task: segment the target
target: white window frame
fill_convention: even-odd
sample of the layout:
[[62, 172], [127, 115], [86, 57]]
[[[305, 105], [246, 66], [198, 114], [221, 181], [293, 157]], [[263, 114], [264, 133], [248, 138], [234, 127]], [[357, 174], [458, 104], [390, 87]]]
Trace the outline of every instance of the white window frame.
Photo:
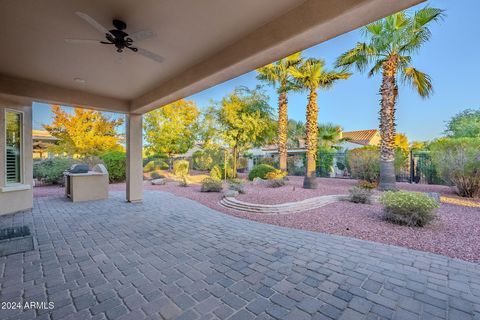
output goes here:
[[[23, 111], [12, 109], [5, 108], [4, 115], [4, 132], [5, 158], [3, 159], [5, 167], [4, 174], [5, 174], [4, 183], [5, 187], [9, 188], [11, 187], [22, 186], [24, 183], [24, 143], [25, 145], [24, 136], [24, 117], [25, 115]], [[20, 115], [20, 149], [19, 147], [20, 155], [20, 164], [19, 173], [20, 177], [19, 182], [12, 183], [7, 181], [7, 119], [7, 114], [11, 112], [15, 113]]]

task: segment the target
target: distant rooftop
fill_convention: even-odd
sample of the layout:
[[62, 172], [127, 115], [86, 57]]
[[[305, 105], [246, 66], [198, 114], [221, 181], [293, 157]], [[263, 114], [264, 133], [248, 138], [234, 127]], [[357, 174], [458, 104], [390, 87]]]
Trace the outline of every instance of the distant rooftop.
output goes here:
[[360, 130], [356, 131], [344, 132], [342, 133], [342, 137], [348, 139], [348, 142], [364, 145], [367, 145], [376, 144], [376, 140], [379, 140], [379, 134], [378, 130], [374, 129], [369, 129], [371, 130]]
[[50, 140], [54, 141], [58, 140], [58, 139], [52, 136], [48, 131], [44, 130], [32, 130], [32, 136], [33, 140]]

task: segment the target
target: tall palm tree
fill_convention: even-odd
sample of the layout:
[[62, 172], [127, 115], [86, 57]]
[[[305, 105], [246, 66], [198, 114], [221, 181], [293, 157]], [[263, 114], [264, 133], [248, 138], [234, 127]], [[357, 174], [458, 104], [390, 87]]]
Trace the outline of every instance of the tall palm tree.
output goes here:
[[381, 150], [380, 182], [379, 186], [381, 190], [396, 190], [394, 165], [395, 145], [395, 108], [398, 91], [397, 83], [399, 79], [413, 87], [422, 98], [427, 98], [432, 92], [431, 78], [426, 74], [418, 70], [411, 65], [411, 55], [419, 50], [422, 45], [430, 39], [431, 33], [429, 26], [432, 22], [436, 22], [444, 16], [442, 9], [426, 7], [411, 15], [401, 12], [367, 25], [363, 29], [367, 42], [357, 43], [356, 47], [346, 52], [338, 58], [336, 65], [346, 67], [354, 66], [362, 73], [369, 64], [374, 65], [367, 75], [372, 76], [382, 71], [380, 120]]
[[308, 59], [297, 67], [291, 67], [291, 74], [295, 77], [297, 86], [308, 92], [308, 101], [306, 113], [306, 138], [307, 168], [304, 180], [303, 187], [309, 189], [313, 189], [317, 187], [316, 174], [316, 154], [318, 142], [318, 121], [317, 88], [328, 89], [338, 80], [349, 78], [350, 74], [346, 72], [326, 71], [324, 68], [325, 62], [320, 59]]
[[287, 92], [293, 89], [293, 84], [290, 69], [301, 62], [301, 52], [298, 52], [280, 60], [274, 63], [269, 64], [261, 68], [257, 69], [258, 74], [257, 79], [264, 81], [276, 87], [279, 95], [278, 100], [278, 144], [279, 162], [280, 170], [287, 171], [287, 151], [288, 129], [288, 105]]

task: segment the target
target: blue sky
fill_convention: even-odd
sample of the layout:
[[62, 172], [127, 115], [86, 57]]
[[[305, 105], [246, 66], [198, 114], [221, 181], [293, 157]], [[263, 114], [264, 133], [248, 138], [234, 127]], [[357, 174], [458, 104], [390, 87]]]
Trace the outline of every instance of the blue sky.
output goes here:
[[[447, 120], [453, 115], [467, 108], [480, 108], [479, 80], [480, 68], [478, 61], [478, 52], [480, 52], [480, 43], [478, 36], [480, 29], [477, 24], [477, 16], [480, 9], [480, 0], [431, 0], [429, 5], [446, 10], [446, 20], [431, 26], [433, 35], [431, 39], [413, 59], [413, 65], [432, 76], [435, 93], [427, 100], [422, 99], [411, 88], [400, 85], [397, 109], [397, 131], [406, 133], [410, 140], [429, 140], [442, 134]], [[318, 98], [320, 123], [330, 122], [341, 125], [345, 131], [378, 128], [379, 91], [380, 77], [368, 78], [366, 74], [355, 73], [349, 80], [339, 82], [329, 91], [320, 91]], [[357, 41], [362, 41], [362, 35], [358, 29], [303, 51], [305, 56], [325, 59], [330, 68], [339, 55], [354, 46]], [[256, 73], [253, 71], [236, 78], [196, 94], [187, 98], [195, 101], [201, 109], [209, 105], [212, 100], [219, 100], [238, 86], [254, 87], [260, 82], [256, 80]], [[289, 93], [289, 118], [305, 121], [306, 94], [298, 93]], [[41, 104], [34, 104], [34, 129], [41, 128], [41, 124], [51, 122], [51, 116], [48, 106]], [[273, 107], [277, 106], [277, 97], [273, 88], [265, 87]], [[423, 7], [425, 3], [413, 8], [416, 9]]]

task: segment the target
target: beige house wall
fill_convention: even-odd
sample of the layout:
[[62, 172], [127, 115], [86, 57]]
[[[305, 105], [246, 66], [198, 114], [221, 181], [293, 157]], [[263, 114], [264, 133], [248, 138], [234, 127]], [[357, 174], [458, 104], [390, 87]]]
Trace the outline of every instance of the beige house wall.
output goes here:
[[[29, 209], [33, 207], [33, 165], [32, 156], [33, 152], [32, 147], [32, 110], [31, 106], [20, 106], [10, 102], [4, 101], [0, 101], [0, 215], [16, 212]], [[6, 111], [9, 110], [21, 111], [23, 115], [22, 138], [23, 153], [22, 156], [22, 166], [21, 170], [22, 174], [22, 183], [17, 185], [5, 186], [6, 182], [5, 173], [5, 161], [6, 153], [5, 145], [6, 141], [5, 132], [5, 119]]]

